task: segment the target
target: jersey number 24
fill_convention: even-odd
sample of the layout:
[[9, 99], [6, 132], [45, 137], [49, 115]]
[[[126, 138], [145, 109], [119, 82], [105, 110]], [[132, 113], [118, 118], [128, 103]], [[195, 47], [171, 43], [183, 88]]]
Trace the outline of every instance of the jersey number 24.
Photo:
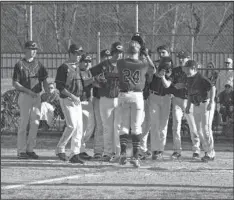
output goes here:
[[123, 69], [122, 73], [123, 71], [123, 74], [124, 82], [129, 83], [130, 81], [134, 83], [134, 84], [138, 84], [140, 81], [140, 70], [135, 70], [132, 74], [132, 71], [128, 69]]

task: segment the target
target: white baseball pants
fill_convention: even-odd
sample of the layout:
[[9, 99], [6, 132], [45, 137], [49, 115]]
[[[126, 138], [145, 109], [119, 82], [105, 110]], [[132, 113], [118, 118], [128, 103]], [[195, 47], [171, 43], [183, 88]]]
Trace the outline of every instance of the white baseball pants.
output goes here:
[[142, 126], [142, 134], [141, 143], [141, 147], [140, 147], [143, 152], [146, 152], [148, 150], [147, 145], [147, 140], [149, 135], [150, 127], [150, 122], [151, 124], [150, 117], [149, 100], [150, 99], [146, 99], [145, 101], [144, 99], [144, 114]]
[[171, 95], [159, 96], [151, 93], [149, 97], [149, 103], [151, 123], [151, 129], [150, 133], [151, 139], [151, 151], [164, 151], [164, 149], [166, 142], [168, 126], [168, 122], [169, 118], [171, 103]]
[[72, 101], [68, 98], [63, 98], [65, 99], [60, 98], [60, 104], [65, 117], [66, 123], [66, 127], [60, 140], [57, 146], [56, 153], [65, 153], [65, 148], [70, 139], [71, 139], [71, 153], [70, 157], [85, 151], [85, 147], [82, 143], [83, 135], [83, 125], [82, 112], [82, 108], [81, 104], [77, 105]]
[[132, 133], [137, 135], [142, 134], [142, 117], [144, 114], [144, 104], [143, 93], [141, 92], [129, 92], [127, 93], [120, 93], [119, 98], [119, 108], [121, 124], [120, 133], [118, 134], [122, 135], [125, 134], [129, 134], [130, 128]]
[[[29, 95], [25, 93], [20, 92], [18, 99], [18, 104], [20, 108], [20, 126], [18, 131], [17, 140], [17, 150], [18, 154], [21, 153], [32, 152], [36, 145], [36, 140], [37, 134], [40, 118], [41, 102], [41, 98], [39, 94], [37, 98], [33, 98]], [[27, 137], [27, 127], [29, 123], [29, 133]]]
[[50, 126], [53, 120], [54, 116], [54, 112], [55, 108], [50, 103], [46, 102], [42, 102], [41, 105], [41, 115], [40, 120], [46, 120], [48, 125]]
[[93, 102], [91, 101], [85, 101], [83, 102], [82, 103], [83, 122], [83, 126], [84, 136], [84, 140], [83, 138], [84, 143], [88, 142], [88, 141], [92, 135], [94, 131], [95, 127], [94, 111], [93, 106]]
[[119, 119], [118, 116], [118, 98], [113, 98], [101, 97], [100, 100], [100, 113], [102, 121], [103, 128], [104, 148], [104, 155], [112, 156], [111, 155], [112, 153], [116, 153], [118, 156], [120, 153], [120, 146], [118, 130]]
[[190, 112], [189, 114], [184, 113], [185, 109], [187, 105], [187, 99], [183, 99], [178, 97], [173, 97], [172, 100], [172, 111], [173, 123], [172, 127], [173, 139], [173, 146], [174, 152], [181, 153], [182, 149], [181, 144], [181, 125], [183, 114], [184, 114], [189, 126], [191, 139], [192, 141], [192, 149], [194, 153], [200, 153], [200, 141], [199, 136], [197, 132], [196, 126], [193, 114], [193, 104], [191, 105]]
[[202, 103], [198, 106], [194, 106], [194, 117], [197, 129], [200, 139], [202, 145], [205, 152], [207, 152], [208, 156], [213, 157], [215, 157], [214, 144], [213, 133], [212, 128], [212, 124], [214, 115], [215, 107], [215, 102], [212, 106], [210, 111], [207, 110], [207, 106], [209, 103], [209, 98], [208, 101], [204, 103]]

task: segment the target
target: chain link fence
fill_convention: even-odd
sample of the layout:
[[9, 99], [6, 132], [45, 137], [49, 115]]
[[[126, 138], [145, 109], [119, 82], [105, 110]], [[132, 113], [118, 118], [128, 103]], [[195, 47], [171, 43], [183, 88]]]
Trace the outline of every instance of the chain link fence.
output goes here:
[[[17, 102], [17, 93], [8, 86], [12, 75], [14, 65], [23, 55], [24, 44], [30, 37], [30, 16], [29, 7], [32, 6], [32, 36], [39, 46], [38, 58], [48, 69], [50, 78], [54, 79], [57, 67], [67, 58], [67, 50], [70, 44], [75, 43], [79, 44], [88, 52], [93, 56], [93, 64], [98, 63], [97, 52], [106, 48], [110, 48], [111, 44], [116, 41], [121, 41], [126, 48], [132, 35], [136, 30], [136, 24], [138, 23], [138, 30], [144, 37], [147, 47], [153, 51], [152, 58], [154, 60], [158, 59], [156, 49], [159, 45], [166, 44], [171, 47], [173, 60], [177, 63], [176, 52], [183, 50], [188, 51], [201, 65], [206, 66], [208, 62], [213, 61], [217, 68], [222, 68], [225, 59], [229, 57], [233, 59], [233, 2], [138, 2], [138, 14], [136, 11], [136, 2], [31, 2], [12, 2], [1, 2], [1, 79], [1, 88], [3, 92], [1, 96], [1, 130], [17, 132], [19, 120], [19, 112]], [[53, 130], [61, 131], [63, 125], [56, 122]]]

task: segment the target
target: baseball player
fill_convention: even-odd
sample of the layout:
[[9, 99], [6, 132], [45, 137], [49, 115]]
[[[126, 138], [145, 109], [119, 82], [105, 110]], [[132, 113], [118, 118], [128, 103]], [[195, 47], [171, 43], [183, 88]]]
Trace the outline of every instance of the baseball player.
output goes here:
[[[78, 47], [76, 44], [72, 44], [69, 49], [69, 59], [62, 64], [57, 70], [56, 79], [55, 77], [56, 87], [60, 93], [60, 102], [62, 110], [64, 114], [66, 123], [66, 127], [56, 149], [56, 154], [59, 158], [59, 159], [64, 161], [68, 160], [72, 163], [77, 163], [82, 164], [85, 162], [80, 158], [79, 154], [85, 151], [84, 147], [81, 142], [83, 137], [83, 127], [82, 112], [82, 108], [80, 98], [83, 92], [83, 80], [81, 78], [80, 70], [78, 66], [80, 58], [83, 53], [82, 47]], [[65, 153], [65, 148], [71, 137], [71, 153], [69, 159]]]
[[[149, 91], [149, 84], [152, 78], [152, 74], [148, 74], [147, 72], [146, 77], [145, 86], [143, 90], [144, 106], [144, 112], [142, 118], [143, 118], [142, 127], [142, 133], [140, 143], [140, 147], [139, 158], [142, 160], [146, 159], [146, 158], [151, 156], [151, 152], [148, 150], [147, 146], [147, 142], [150, 129], [150, 121], [148, 101]], [[141, 47], [141, 50], [145, 48], [145, 44], [143, 39], [140, 35], [140, 33], [136, 33], [132, 36], [131, 40], [139, 43]], [[139, 60], [144, 60], [146, 59], [144, 55], [140, 52]], [[151, 52], [152, 51], [148, 50], [148, 53], [151, 58]]]
[[[129, 44], [128, 52], [129, 56], [128, 58], [118, 60], [117, 67], [119, 75], [120, 87], [119, 101], [121, 122], [120, 135], [121, 154], [120, 156], [119, 163], [122, 165], [126, 164], [127, 160], [126, 151], [128, 140], [128, 134], [131, 127], [131, 134], [133, 149], [133, 157], [130, 162], [136, 167], [140, 167], [139, 158], [140, 141], [142, 133], [142, 116], [144, 113], [144, 108], [143, 91], [145, 84], [145, 77], [146, 73], [154, 73], [155, 71], [154, 65], [148, 54], [147, 49], [141, 49], [141, 45], [136, 40], [131, 40]], [[146, 60], [140, 60], [139, 56], [141, 52], [145, 56]]]
[[[180, 51], [177, 55], [177, 56], [179, 60], [179, 66], [174, 67], [172, 70], [172, 74], [171, 76], [173, 80], [170, 88], [173, 95], [172, 102], [172, 111], [173, 123], [172, 127], [173, 139], [173, 147], [174, 151], [171, 157], [174, 159], [177, 159], [181, 157], [181, 153], [182, 149], [181, 144], [181, 127], [182, 119], [187, 103], [187, 93], [186, 84], [187, 76], [183, 70], [182, 69], [182, 68], [189, 59], [190, 57], [188, 53], [184, 51]], [[195, 122], [193, 114], [193, 107], [191, 107], [191, 112], [188, 114], [184, 115], [187, 121], [189, 126], [192, 143], [193, 157], [195, 159], [199, 158], [200, 150], [200, 143], [199, 136], [198, 136]]]
[[[98, 160], [102, 158], [104, 149], [104, 148], [103, 129], [101, 116], [100, 113], [100, 99], [99, 88], [101, 87], [99, 83], [97, 81], [93, 83], [93, 105], [95, 121], [95, 125], [94, 140], [94, 154], [93, 158]], [[111, 58], [111, 54], [109, 50], [107, 49], [105, 49], [100, 52], [101, 62]]]
[[117, 107], [118, 105], [119, 85], [119, 81], [117, 69], [116, 65], [118, 59], [122, 58], [123, 48], [122, 44], [119, 42], [114, 42], [111, 47], [111, 59], [108, 59], [95, 66], [90, 70], [93, 76], [101, 75], [106, 78], [106, 82], [101, 84], [101, 87], [99, 88], [100, 100], [100, 113], [102, 121], [103, 128], [104, 148], [104, 152], [102, 160], [105, 161], [111, 161], [113, 152], [117, 157], [120, 153], [119, 140], [119, 136], [117, 132], [118, 116], [118, 111]]
[[152, 82], [150, 84], [150, 90], [149, 103], [151, 123], [151, 128], [150, 135], [151, 143], [152, 159], [154, 160], [162, 158], [166, 141], [168, 125], [171, 103], [171, 95], [167, 89], [171, 86], [172, 80], [171, 75], [172, 61], [170, 57], [161, 57], [159, 63], [156, 74], [155, 72]]
[[[26, 159], [30, 158], [34, 159], [38, 159], [38, 155], [34, 151], [39, 123], [41, 111], [41, 98], [40, 93], [42, 90], [42, 84], [45, 91], [48, 92], [48, 84], [47, 79], [48, 75], [47, 71], [43, 65], [35, 58], [37, 53], [38, 48], [36, 42], [32, 41], [27, 41], [24, 47], [25, 57], [16, 63], [13, 74], [13, 86], [20, 92], [18, 100], [18, 104], [20, 108], [20, 125], [19, 130], [17, 136], [17, 153], [19, 159]], [[29, 133], [27, 137], [27, 127], [29, 123]]]
[[217, 81], [217, 85], [216, 86], [218, 95], [221, 91], [222, 91], [225, 85], [230, 82], [233, 82], [233, 76], [234, 78], [233, 69], [233, 60], [231, 58], [227, 58], [225, 61], [225, 67], [223, 67], [227, 70], [222, 70], [219, 74]]
[[[214, 100], [210, 98], [209, 94], [212, 88], [212, 84], [210, 80], [202, 75], [197, 71], [198, 65], [195, 60], [188, 60], [183, 68], [188, 77], [187, 83], [188, 93], [188, 100], [185, 112], [190, 114], [191, 103], [194, 107], [193, 115], [195, 120], [196, 126], [200, 139], [200, 140], [205, 152], [205, 156], [201, 160], [205, 162], [211, 161], [215, 159], [214, 143], [212, 129], [213, 112], [211, 107], [215, 106], [213, 101]], [[207, 105], [211, 104], [210, 107]]]
[[[80, 72], [82, 79], [83, 81], [84, 79], [84, 84], [83, 93], [81, 97], [81, 101], [83, 117], [83, 124], [84, 136], [82, 139], [82, 146], [86, 147], [85, 146], [86, 142], [88, 142], [94, 131], [95, 127], [95, 123], [93, 107], [92, 100], [92, 83], [92, 76], [89, 71], [92, 66], [91, 67], [92, 57], [87, 54], [83, 54], [80, 59], [79, 64]], [[84, 160], [90, 160], [92, 157], [87, 154], [86, 152], [83, 152], [79, 154], [80, 158]]]

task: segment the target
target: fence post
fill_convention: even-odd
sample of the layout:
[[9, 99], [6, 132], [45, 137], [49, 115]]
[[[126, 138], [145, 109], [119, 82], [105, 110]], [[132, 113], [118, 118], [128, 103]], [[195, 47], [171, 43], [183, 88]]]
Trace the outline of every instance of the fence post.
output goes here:
[[96, 64], [100, 63], [100, 32], [98, 32], [97, 37], [97, 54], [96, 59], [97, 57], [97, 63]]
[[194, 36], [192, 34], [191, 43], [191, 59], [193, 59], [194, 55], [193, 57], [194, 47]]
[[138, 32], [138, 3], [136, 1], [136, 19], [135, 17], [136, 23], [136, 32]]
[[30, 17], [29, 21], [30, 35], [30, 40], [32, 40], [32, 2], [30, 2], [30, 7], [29, 5], [30, 9], [30, 14], [29, 12]]

